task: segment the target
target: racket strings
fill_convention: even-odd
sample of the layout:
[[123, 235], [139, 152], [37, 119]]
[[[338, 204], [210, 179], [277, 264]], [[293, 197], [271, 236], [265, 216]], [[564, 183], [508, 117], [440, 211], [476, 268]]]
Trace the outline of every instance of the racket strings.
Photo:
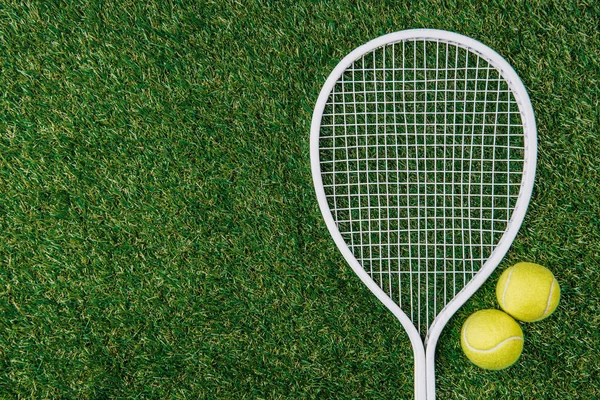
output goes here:
[[375, 282], [405, 311], [423, 336], [437, 314], [472, 278], [492, 252], [508, 225], [520, 189], [525, 152], [521, 117], [514, 97], [502, 75], [484, 59], [470, 50], [441, 41], [408, 40], [380, 47], [358, 59], [342, 74], [332, 91], [322, 117], [319, 144], [323, 185], [333, 217], [342, 236], [357, 259]]

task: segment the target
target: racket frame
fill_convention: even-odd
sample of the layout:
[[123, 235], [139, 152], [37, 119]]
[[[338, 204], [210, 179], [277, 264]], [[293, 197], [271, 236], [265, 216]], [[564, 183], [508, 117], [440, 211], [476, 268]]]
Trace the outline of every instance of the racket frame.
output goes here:
[[[411, 29], [380, 36], [357, 48], [342, 59], [328, 77], [319, 95], [313, 114], [311, 126], [310, 152], [312, 175], [319, 206], [327, 227], [337, 246], [352, 269], [377, 298], [396, 316], [408, 334], [414, 352], [414, 382], [416, 399], [435, 399], [435, 348], [440, 335], [444, 327], [457, 310], [462, 306], [487, 279], [501, 261], [511, 245], [524, 219], [533, 189], [537, 157], [537, 138], [535, 118], [530, 99], [524, 85], [515, 71], [502, 56], [484, 44], [466, 36], [447, 31], [431, 29]], [[506, 229], [493, 251], [481, 268], [453, 299], [449, 301], [433, 321], [424, 340], [411, 320], [402, 310], [377, 284], [369, 275], [354, 256], [339, 231], [328, 204], [321, 175], [319, 144], [322, 116], [329, 97], [336, 83], [349, 66], [364, 55], [380, 47], [407, 40], [431, 40], [451, 44], [473, 52], [497, 69], [509, 86], [518, 105], [524, 132], [524, 158], [522, 179], [519, 194]]]

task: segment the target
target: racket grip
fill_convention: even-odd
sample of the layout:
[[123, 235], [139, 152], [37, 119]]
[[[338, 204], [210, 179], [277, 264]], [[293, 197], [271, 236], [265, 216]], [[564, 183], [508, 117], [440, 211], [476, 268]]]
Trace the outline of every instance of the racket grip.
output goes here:
[[427, 385], [426, 374], [425, 361], [424, 356], [421, 360], [419, 357], [415, 357], [415, 372], [414, 376], [415, 394], [415, 400], [427, 400]]
[[413, 347], [414, 361], [414, 378], [415, 400], [427, 400], [427, 375], [425, 351], [423, 343], [419, 337], [415, 338], [414, 335], [409, 335]]

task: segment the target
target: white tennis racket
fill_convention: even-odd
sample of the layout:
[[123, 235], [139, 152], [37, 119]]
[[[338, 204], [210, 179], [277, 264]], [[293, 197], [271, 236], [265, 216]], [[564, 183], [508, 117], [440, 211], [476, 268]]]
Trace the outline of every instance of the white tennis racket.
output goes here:
[[444, 326], [461, 305], [481, 286], [502, 259], [514, 239], [523, 220], [533, 187], [537, 149], [536, 127], [533, 110], [526, 89], [512, 67], [495, 51], [475, 40], [455, 33], [437, 30], [418, 29], [398, 32], [379, 37], [354, 50], [337, 65], [322, 88], [313, 115], [311, 130], [311, 165], [318, 201], [329, 231], [346, 260], [365, 284], [399, 320], [408, 334], [414, 351], [415, 375], [415, 395], [417, 399], [435, 399], [434, 359], [436, 343]]

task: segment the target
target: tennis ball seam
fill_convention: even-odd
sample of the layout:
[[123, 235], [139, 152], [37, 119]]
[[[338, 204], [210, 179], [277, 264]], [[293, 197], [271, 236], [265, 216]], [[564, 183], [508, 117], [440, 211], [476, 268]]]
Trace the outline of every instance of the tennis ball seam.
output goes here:
[[510, 341], [514, 340], [518, 340], [523, 341], [523, 338], [519, 336], [512, 336], [508, 338], [505, 339], [493, 347], [488, 349], [479, 349], [470, 345], [468, 338], [467, 340], [467, 335], [466, 328], [463, 332], [463, 338], [465, 345], [469, 350], [480, 354], [491, 353], [497, 350], [501, 346]]
[[510, 269], [508, 274], [507, 279], [505, 283], [503, 292], [502, 301], [501, 307], [503, 308], [507, 307], [505, 306], [506, 302], [506, 296], [508, 289], [510, 283], [511, 277], [514, 271], [514, 269]]
[[478, 353], [488, 353], [492, 352], [496, 350], [501, 346], [506, 343], [513, 340], [518, 340], [523, 341], [524, 339], [519, 336], [513, 336], [506, 339], [500, 342], [493, 347], [489, 349], [478, 349], [474, 347], [468, 342], [467, 336], [468, 325], [471, 323], [468, 320], [463, 329], [462, 334], [463, 339], [464, 343], [469, 350]]
[[542, 317], [543, 319], [547, 314], [551, 304], [554, 287], [554, 282], [555, 284], [556, 280], [554, 277], [550, 285], [550, 289], [547, 301], [547, 304]]
[[495, 351], [500, 347], [506, 343], [510, 341], [516, 340], [523, 341], [523, 338], [517, 336], [513, 336], [506, 339], [499, 343], [495, 346], [489, 349], [483, 349], [485, 350], [475, 348], [470, 345], [466, 339], [465, 340], [465, 344], [470, 351], [481, 354], [490, 353]]

